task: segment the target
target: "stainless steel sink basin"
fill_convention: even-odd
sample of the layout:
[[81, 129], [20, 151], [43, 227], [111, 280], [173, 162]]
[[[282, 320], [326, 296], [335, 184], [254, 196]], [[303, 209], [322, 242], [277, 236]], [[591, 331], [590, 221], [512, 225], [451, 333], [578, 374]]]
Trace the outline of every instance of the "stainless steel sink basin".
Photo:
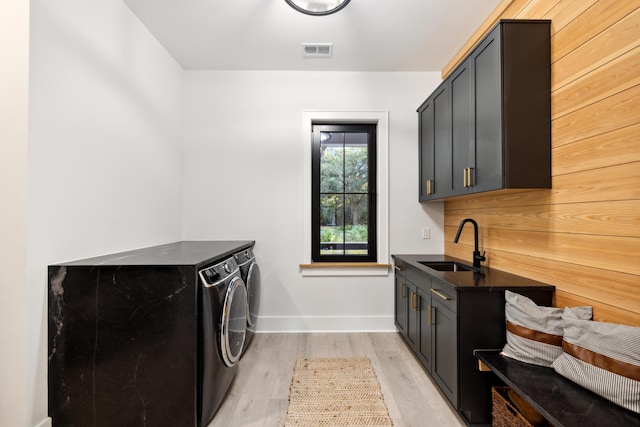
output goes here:
[[420, 261], [419, 263], [427, 267], [437, 271], [448, 271], [452, 272], [467, 271], [477, 271], [471, 266], [452, 261], [444, 261], [436, 262]]

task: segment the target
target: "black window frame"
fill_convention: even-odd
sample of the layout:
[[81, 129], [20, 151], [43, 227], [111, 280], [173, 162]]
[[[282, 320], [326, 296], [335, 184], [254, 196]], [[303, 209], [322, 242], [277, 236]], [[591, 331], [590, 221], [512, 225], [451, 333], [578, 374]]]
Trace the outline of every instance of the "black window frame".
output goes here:
[[[377, 171], [377, 124], [373, 123], [350, 124], [332, 123], [312, 123], [312, 196], [311, 231], [312, 235], [311, 242], [311, 256], [312, 262], [377, 262]], [[334, 254], [328, 255], [321, 255], [320, 228], [320, 200], [321, 196], [320, 189], [320, 157], [321, 141], [320, 136], [321, 132], [368, 133], [368, 139], [367, 145], [368, 151], [368, 251], [367, 255], [346, 254], [338, 255]]]

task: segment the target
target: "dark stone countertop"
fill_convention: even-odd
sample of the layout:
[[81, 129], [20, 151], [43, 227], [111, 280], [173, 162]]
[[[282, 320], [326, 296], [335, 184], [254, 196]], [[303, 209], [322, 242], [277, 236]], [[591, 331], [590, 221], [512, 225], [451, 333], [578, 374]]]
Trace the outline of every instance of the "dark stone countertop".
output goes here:
[[181, 241], [172, 243], [117, 253], [57, 264], [54, 266], [164, 266], [203, 266], [225, 258], [240, 250], [252, 247], [255, 241]]
[[420, 264], [421, 261], [429, 262], [452, 261], [468, 265], [473, 264], [468, 261], [446, 255], [394, 254], [392, 256], [394, 260], [403, 262], [416, 269], [432, 277], [448, 283], [461, 291], [479, 289], [479, 288], [487, 290], [493, 289], [500, 290], [518, 288], [546, 288], [556, 289], [553, 285], [537, 281], [509, 273], [487, 267], [482, 267], [482, 273], [471, 271], [461, 271], [455, 272], [437, 271]]

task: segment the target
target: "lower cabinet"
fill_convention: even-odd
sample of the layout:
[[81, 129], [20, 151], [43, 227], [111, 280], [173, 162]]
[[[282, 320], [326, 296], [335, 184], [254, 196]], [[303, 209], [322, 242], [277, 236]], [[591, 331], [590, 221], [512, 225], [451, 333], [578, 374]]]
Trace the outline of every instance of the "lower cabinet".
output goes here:
[[401, 270], [396, 270], [395, 279], [394, 295], [395, 307], [395, 324], [399, 332], [404, 336], [407, 334], [408, 310], [407, 288], [405, 282], [404, 276], [401, 272]]
[[[395, 289], [395, 323], [400, 333], [417, 358], [451, 404], [469, 425], [491, 425], [491, 377], [479, 371], [477, 361], [473, 355], [473, 349], [499, 349], [505, 344], [504, 290], [511, 288], [508, 284], [503, 287], [488, 287], [460, 288], [416, 269], [396, 258]], [[552, 305], [553, 287], [547, 285], [546, 288], [522, 287], [511, 290], [527, 296], [540, 305]]]
[[455, 407], [458, 405], [458, 361], [455, 356], [458, 352], [458, 348], [457, 331], [458, 321], [456, 313], [446, 308], [437, 298], [432, 296], [430, 308], [431, 316], [429, 328], [431, 330], [432, 352], [431, 374], [443, 392]]
[[420, 325], [421, 317], [420, 312], [421, 300], [418, 292], [420, 291], [417, 285], [411, 282], [402, 274], [396, 272], [395, 284], [396, 282], [395, 303], [395, 323], [402, 335], [414, 351], [419, 351], [420, 339]]
[[413, 281], [409, 280], [404, 274], [397, 272], [395, 277], [396, 291], [395, 301], [396, 305], [396, 326], [423, 365], [438, 384], [444, 393], [455, 406], [458, 402], [457, 383], [458, 372], [456, 355], [457, 351], [457, 330], [458, 320], [455, 310], [456, 302], [455, 293], [452, 289], [445, 289], [445, 285], [426, 277], [418, 277], [409, 273]]

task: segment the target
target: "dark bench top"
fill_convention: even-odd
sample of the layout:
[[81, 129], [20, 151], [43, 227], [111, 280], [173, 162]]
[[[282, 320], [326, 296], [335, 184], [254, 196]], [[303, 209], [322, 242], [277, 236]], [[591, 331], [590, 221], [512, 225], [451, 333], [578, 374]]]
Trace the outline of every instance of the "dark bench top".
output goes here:
[[556, 373], [552, 368], [546, 368], [517, 361], [500, 355], [500, 350], [475, 350], [474, 355], [496, 374], [502, 381], [522, 397], [554, 426], [607, 427], [622, 426], [626, 427], [640, 426], [640, 416], [613, 403], [580, 386]]

